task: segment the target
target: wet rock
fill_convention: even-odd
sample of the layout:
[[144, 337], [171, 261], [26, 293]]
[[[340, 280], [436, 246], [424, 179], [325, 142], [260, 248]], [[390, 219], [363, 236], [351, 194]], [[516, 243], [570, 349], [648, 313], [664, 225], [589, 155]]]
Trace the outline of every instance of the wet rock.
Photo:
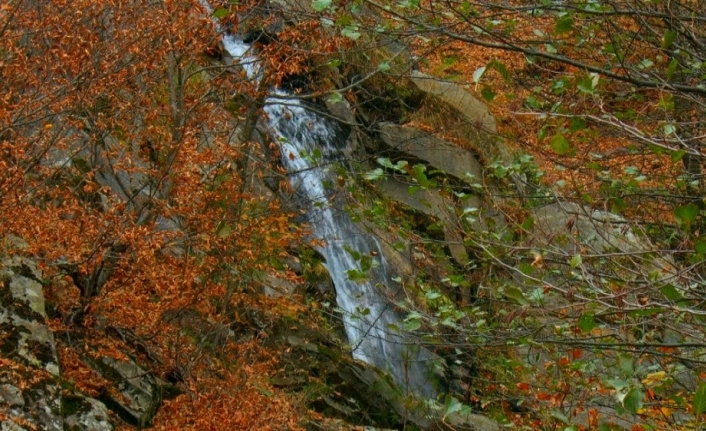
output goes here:
[[332, 116], [338, 120], [351, 125], [356, 124], [356, 120], [355, 115], [349, 104], [346, 100], [342, 100], [334, 101], [328, 99], [324, 102], [328, 111]]
[[322, 413], [329, 417], [372, 426], [393, 427], [404, 422], [404, 418], [397, 414], [392, 399], [402, 406], [402, 395], [384, 372], [352, 359], [348, 353], [326, 341], [324, 334], [308, 328], [300, 327], [295, 334], [290, 333], [277, 337], [273, 337], [273, 341], [286, 347], [281, 358], [282, 370], [278, 375], [273, 377], [273, 381], [281, 384], [286, 382], [286, 387], [292, 390], [307, 388], [307, 403], [309, 407]]

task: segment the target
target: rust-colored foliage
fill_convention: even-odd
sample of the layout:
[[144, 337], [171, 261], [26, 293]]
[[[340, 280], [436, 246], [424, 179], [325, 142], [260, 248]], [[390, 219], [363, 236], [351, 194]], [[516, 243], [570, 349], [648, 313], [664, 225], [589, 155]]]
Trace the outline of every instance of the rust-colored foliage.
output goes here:
[[[257, 147], [235, 138], [239, 120], [223, 109], [223, 95], [252, 87], [240, 75], [211, 62], [206, 55], [217, 39], [214, 26], [198, 1], [128, 2], [83, 0], [55, 2], [3, 2], [0, 12], [0, 239], [18, 237], [27, 243], [23, 253], [38, 259], [48, 281], [47, 294], [56, 311], [54, 327], [76, 334], [100, 354], [116, 356], [131, 343], [113, 335], [129, 330], [159, 375], [174, 367], [184, 368], [185, 394], [167, 403], [155, 426], [162, 429], [282, 429], [281, 423], [296, 429], [297, 414], [288, 398], [266, 387], [265, 377], [275, 362], [259, 345], [224, 343], [216, 347], [224, 355], [212, 361], [197, 340], [179, 334], [184, 329], [165, 320], [165, 312], [188, 309], [225, 328], [235, 320], [238, 307], [250, 307], [277, 318], [277, 303], [262, 303], [251, 294], [259, 289], [259, 277], [271, 268], [267, 263], [300, 237], [278, 205], [265, 197], [250, 194], [252, 166], [248, 164]], [[59, 350], [64, 377], [94, 396], [105, 385], [81, 361], [74, 345], [66, 341]], [[253, 365], [236, 370], [231, 363], [243, 361], [241, 355], [251, 356]]]

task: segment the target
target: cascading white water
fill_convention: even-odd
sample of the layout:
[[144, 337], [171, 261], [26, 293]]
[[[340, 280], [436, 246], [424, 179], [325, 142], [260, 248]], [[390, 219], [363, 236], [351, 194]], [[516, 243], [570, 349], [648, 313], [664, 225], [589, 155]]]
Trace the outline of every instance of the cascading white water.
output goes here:
[[[307, 217], [313, 229], [313, 238], [321, 241], [318, 250], [325, 258], [325, 264], [334, 283], [338, 307], [342, 310], [345, 329], [355, 358], [389, 371], [399, 386], [421, 396], [434, 397], [437, 393], [429, 377], [429, 368], [433, 356], [428, 350], [413, 345], [396, 329], [402, 327], [399, 314], [395, 313], [384, 293], [394, 287], [386, 263], [375, 237], [361, 229], [336, 202], [329, 185], [335, 183], [329, 168], [343, 158], [343, 148], [333, 122], [310, 111], [299, 100], [276, 88], [266, 101], [265, 108], [272, 135], [281, 145], [281, 161], [290, 176], [292, 186], [306, 206]], [[255, 78], [258, 74], [258, 63], [248, 53], [251, 47], [229, 33], [223, 36], [224, 47], [234, 58], [239, 60], [250, 77]], [[360, 256], [366, 256], [374, 262], [363, 281], [354, 281], [349, 276], [349, 271], [360, 270]]]

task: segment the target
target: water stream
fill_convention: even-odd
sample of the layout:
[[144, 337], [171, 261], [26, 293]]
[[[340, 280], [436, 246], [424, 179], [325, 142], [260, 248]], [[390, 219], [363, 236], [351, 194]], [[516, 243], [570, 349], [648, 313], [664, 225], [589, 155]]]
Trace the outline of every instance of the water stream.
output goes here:
[[[402, 335], [397, 328], [402, 328], [401, 316], [395, 312], [385, 294], [399, 286], [391, 280], [389, 269], [375, 237], [353, 221], [341, 207], [341, 199], [336, 199], [332, 185], [336, 183], [332, 170], [345, 156], [345, 137], [334, 121], [315, 113], [285, 91], [275, 88], [265, 102], [265, 110], [273, 139], [280, 143], [281, 160], [290, 177], [291, 184], [305, 208], [316, 243], [335, 286], [337, 304], [341, 312], [353, 357], [388, 371], [399, 386], [424, 397], [434, 397], [437, 391], [430, 382], [428, 369], [433, 355], [428, 350], [415, 346], [408, 337]], [[225, 34], [223, 38], [224, 48], [239, 61], [253, 80], [258, 76], [258, 65], [247, 44], [230, 34]], [[370, 269], [361, 273], [361, 261], [367, 261]], [[351, 280], [350, 274], [357, 274], [365, 279]]]

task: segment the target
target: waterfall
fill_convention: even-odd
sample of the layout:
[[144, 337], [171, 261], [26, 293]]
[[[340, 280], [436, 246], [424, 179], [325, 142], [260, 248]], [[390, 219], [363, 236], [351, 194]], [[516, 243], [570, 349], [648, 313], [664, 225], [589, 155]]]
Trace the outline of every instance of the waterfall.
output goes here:
[[[331, 186], [336, 180], [330, 169], [345, 158], [339, 129], [333, 121], [310, 110], [300, 101], [281, 89], [274, 89], [266, 100], [265, 109], [272, 137], [280, 144], [281, 160], [290, 177], [291, 185], [305, 206], [307, 218], [312, 228], [312, 237], [319, 245], [318, 250], [325, 259], [325, 265], [335, 285], [337, 304], [343, 315], [343, 320], [353, 357], [390, 372], [397, 384], [415, 394], [427, 397], [435, 397], [437, 393], [429, 377], [429, 368], [434, 357], [428, 350], [414, 345], [410, 338], [401, 333], [402, 324], [401, 317], [394, 309], [386, 294], [398, 287], [393, 281], [377, 239], [353, 221], [341, 207], [340, 199], [336, 199]], [[224, 34], [223, 39], [224, 48], [242, 64], [251, 79], [255, 79], [260, 71], [257, 62], [249, 52], [251, 47], [231, 34]], [[359, 273], [361, 261], [366, 261], [370, 269], [363, 274]], [[360, 275], [352, 280], [350, 274]]]

